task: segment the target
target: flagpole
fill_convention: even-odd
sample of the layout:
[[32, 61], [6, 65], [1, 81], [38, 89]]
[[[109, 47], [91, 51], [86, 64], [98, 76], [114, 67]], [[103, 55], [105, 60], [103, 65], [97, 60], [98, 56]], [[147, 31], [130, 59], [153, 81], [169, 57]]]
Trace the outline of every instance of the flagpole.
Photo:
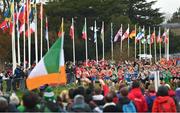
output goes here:
[[[47, 30], [46, 32], [47, 34], [46, 33], [47, 37], [46, 35], [47, 40], [46, 38], [47, 42], [47, 48], [49, 52], [49, 44], [48, 31], [48, 25], [46, 25], [46, 30]], [[46, 16], [46, 24], [48, 24], [48, 20]]]
[[167, 31], [167, 39], [168, 37], [167, 42], [167, 61], [169, 61], [169, 28]]
[[[32, 11], [31, 10], [31, 4], [29, 8], [29, 6], [30, 2], [29, 4], [27, 0], [28, 7], [27, 5], [28, 9], [27, 7], [28, 10], [27, 11], [28, 15], [27, 13], [28, 18], [27, 16], [28, 30], [28, 66], [30, 69], [31, 65], [31, 40], [30, 27], [29, 14], [30, 12], [28, 11]], [[30, 9], [30, 10], [29, 10], [29, 9]]]
[[73, 40], [73, 63], [75, 66], [75, 46], [74, 33], [74, 19], [72, 17], [72, 21], [73, 31], [73, 38], [72, 36]]
[[[143, 26], [144, 32], [144, 39], [145, 41], [143, 45], [144, 45], [144, 56], [146, 53], [146, 45], [144, 44], [146, 44], [145, 31], [145, 26]], [[145, 56], [145, 58], [146, 58], [146, 57]]]
[[96, 19], [95, 21], [95, 25], [94, 30], [95, 36], [96, 40], [95, 38], [96, 42], [95, 41], [96, 44], [96, 61], [98, 64], [98, 51], [97, 38], [97, 32], [96, 23]]
[[[25, 22], [26, 24], [25, 19], [26, 19], [25, 14], [26, 13], [24, 9], [23, 17], [24, 21], [23, 22], [24, 25], [23, 32], [24, 30], [23, 35], [23, 49], [24, 47], [23, 54], [24, 52], [23, 59], [23, 66], [25, 70], [26, 68], [26, 44], [25, 31]], [[26, 2], [25, 1], [25, 0], [24, 1], [24, 6]]]
[[86, 34], [85, 38], [85, 42], [86, 54], [86, 64], [87, 66], [88, 55], [87, 42], [87, 31], [86, 18], [85, 19], [85, 34]]
[[40, 11], [41, 15], [40, 13], [41, 23], [41, 53], [40, 56], [41, 54], [41, 58], [42, 60], [43, 52], [43, 38], [42, 40], [43, 36], [43, 3], [41, 1]]
[[[122, 35], [121, 37], [120, 48], [120, 54], [122, 51]], [[122, 25], [121, 23], [121, 27], [122, 29]]]
[[[20, 58], [20, 38], [19, 40], [20, 36], [19, 30], [19, 26], [18, 17], [16, 20], [17, 29], [16, 27], [17, 31], [17, 39], [18, 53], [18, 65], [22, 64], [21, 63]], [[17, 2], [16, 4], [16, 11], [18, 14]]]
[[[139, 41], [139, 54], [141, 54], [141, 38]], [[138, 58], [141, 60], [141, 57]], [[139, 26], [139, 30], [140, 32], [140, 28]]]
[[[149, 39], [150, 37], [150, 42], [149, 46], [150, 50], [149, 48], [150, 55], [152, 55], [151, 52], [151, 41], [150, 30], [150, 26], [149, 29], [149, 37], [150, 35]], [[152, 63], [152, 59], [150, 57], [150, 65]]]
[[111, 58], [113, 61], [113, 23], [111, 23]]
[[12, 15], [12, 19], [13, 17], [12, 22], [13, 20], [12, 33], [12, 61], [13, 67], [12, 68], [12, 72], [14, 75], [14, 71], [16, 67], [16, 56], [15, 43], [15, 25], [14, 12], [14, 0], [12, 1], [13, 5], [13, 9], [11, 10], [13, 10]]
[[161, 28], [159, 26], [159, 39], [160, 37], [159, 43], [159, 47], [160, 59], [161, 61]]
[[167, 61], [167, 45], [165, 41], [166, 36], [167, 38], [167, 34], [166, 30], [168, 29], [164, 28], [164, 31], [166, 34], [164, 38], [164, 44], [165, 46], [164, 50], [165, 48], [164, 52], [164, 56], [166, 59]]
[[37, 65], [38, 61], [38, 46], [37, 33], [37, 8], [35, 3], [35, 61]]
[[[136, 35], [135, 37], [135, 61], [136, 59]], [[136, 32], [136, 24], [135, 26], [135, 34]]]
[[[128, 38], [128, 59], [129, 57], [129, 34], [127, 38]], [[128, 25], [128, 30], [129, 28], [129, 23]]]
[[102, 27], [103, 31], [102, 34], [103, 32], [102, 36], [103, 34], [102, 40], [103, 44], [102, 42], [103, 48], [103, 62], [104, 60], [104, 20], [102, 23]]
[[[156, 35], [155, 33], [154, 42], [154, 48], [155, 60], [155, 64], [157, 62], [156, 49]], [[155, 32], [155, 26], [154, 28], [154, 34]]]

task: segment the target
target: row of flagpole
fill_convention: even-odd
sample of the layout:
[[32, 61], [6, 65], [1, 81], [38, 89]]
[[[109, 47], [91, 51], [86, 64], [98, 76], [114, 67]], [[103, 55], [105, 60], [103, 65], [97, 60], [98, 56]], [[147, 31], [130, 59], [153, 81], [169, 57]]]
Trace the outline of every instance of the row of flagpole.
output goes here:
[[[24, 6], [26, 3], [27, 11], [27, 21], [28, 41], [28, 67], [31, 67], [31, 56], [32, 58], [31, 51], [31, 35], [29, 31], [33, 25], [34, 27], [35, 25], [35, 36], [34, 34], [35, 40], [35, 62], [38, 63], [38, 48], [37, 29], [37, 12], [36, 3], [35, 6], [35, 11], [34, 20], [32, 21], [36, 22], [34, 24], [30, 24], [29, 15], [29, 10], [31, 10], [31, 5], [29, 2], [25, 2], [24, 0]], [[129, 30], [130, 28], [128, 23], [128, 27], [125, 33], [123, 35], [122, 28], [122, 23], [120, 28], [114, 39], [113, 38], [113, 25], [111, 22], [111, 57], [112, 61], [114, 59], [113, 47], [114, 42], [117, 42], [119, 37], [120, 37], [120, 53], [122, 53], [123, 45], [123, 40], [127, 38], [128, 40], [128, 58], [130, 54], [129, 48], [130, 40], [130, 34]], [[16, 24], [17, 29], [16, 29], [18, 32], [19, 28], [19, 23], [17, 18], [15, 23], [15, 17], [12, 14], [12, 21], [13, 25], [12, 30], [12, 54], [13, 70], [15, 69], [16, 65], [16, 52], [15, 41], [15, 24]], [[41, 3], [40, 6], [41, 25], [39, 26], [41, 27], [40, 31], [40, 58], [44, 57], [43, 56], [43, 3]], [[141, 33], [140, 35], [144, 34], [143, 35], [144, 40], [146, 40], [145, 32], [145, 28], [143, 25], [142, 31], [140, 27], [139, 28], [139, 32], [140, 33], [136, 34], [136, 24], [135, 26], [135, 58], [137, 58], [137, 45], [138, 39], [139, 41], [139, 54], [141, 54], [141, 39], [139, 39], [138, 34]], [[25, 23], [26, 18], [25, 15], [25, 11], [24, 13], [23, 20], [24, 18], [23, 25], [24, 23], [23, 32], [24, 30], [23, 37], [23, 49], [24, 47], [23, 56], [23, 64], [24, 68], [26, 68], [26, 42], [25, 35], [26, 37], [25, 28], [26, 21]], [[87, 39], [87, 30], [86, 17], [83, 29], [83, 38], [85, 41], [85, 49], [86, 61], [88, 60], [88, 56]], [[97, 29], [96, 20], [94, 23], [94, 30], [93, 28], [94, 34], [94, 41], [96, 45], [96, 60], [98, 63], [98, 51], [97, 32], [98, 31]], [[17, 32], [17, 61], [20, 66], [21, 62], [20, 43], [19, 37], [20, 39], [20, 34], [21, 33]], [[104, 22], [102, 22], [101, 32], [102, 46], [102, 57], [103, 61], [105, 58], [105, 54], [104, 56], [105, 51], [104, 48], [105, 44], [104, 35]], [[73, 64], [75, 65], [76, 58], [75, 51], [74, 23], [74, 19], [72, 17], [72, 27], [73, 33], [72, 37], [73, 41]], [[155, 63], [157, 60], [156, 43], [155, 28], [154, 26], [153, 34], [151, 35], [150, 32], [150, 26], [149, 28], [149, 36], [150, 34], [152, 38], [153, 35], [154, 39], [154, 51]], [[165, 54], [168, 61], [169, 59], [169, 39], [167, 39], [167, 44], [165, 44]], [[47, 41], [47, 47], [49, 51], [48, 27], [47, 17], [46, 19], [46, 33], [45, 37]], [[161, 58], [161, 48], [162, 46], [160, 42], [159, 45], [159, 50], [160, 60]], [[147, 54], [146, 47], [147, 49], [146, 43], [142, 43], [144, 44], [144, 54]], [[15, 13], [14, 10], [15, 9], [14, 0], [12, 3], [13, 8], [12, 13], [14, 14]], [[151, 56], [151, 44], [149, 44], [149, 53]], [[169, 29], [168, 32], [166, 32], [167, 37], [169, 38]], [[158, 36], [160, 36], [160, 27]], [[17, 8], [17, 3], [16, 5], [16, 10]]]

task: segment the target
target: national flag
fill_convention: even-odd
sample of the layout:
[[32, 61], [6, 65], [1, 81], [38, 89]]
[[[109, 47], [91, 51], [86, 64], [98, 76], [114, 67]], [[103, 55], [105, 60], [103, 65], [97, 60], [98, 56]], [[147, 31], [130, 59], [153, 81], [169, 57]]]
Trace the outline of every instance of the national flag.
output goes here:
[[136, 31], [134, 30], [132, 31], [131, 32], [129, 36], [129, 38], [133, 39], [131, 38], [136, 37]]
[[69, 34], [71, 39], [75, 38], [74, 37], [74, 27], [73, 18], [72, 20], [72, 24], [71, 25]]
[[5, 32], [9, 27], [9, 26], [8, 22], [4, 20], [0, 25], [0, 29], [4, 30], [2, 31]]
[[26, 81], [27, 87], [30, 90], [32, 90], [40, 87], [46, 84], [66, 84], [67, 81], [66, 76], [64, 61], [64, 57], [63, 42], [63, 34], [62, 36], [61, 34], [62, 38], [58, 38], [56, 42], [54, 43], [50, 49], [45, 55], [34, 68], [31, 72]]
[[135, 39], [137, 40], [137, 41], [142, 39], [144, 36], [144, 31], [143, 33], [142, 31], [138, 33]]
[[147, 35], [147, 44], [151, 44], [151, 39], [150, 38], [151, 36], [149, 35], [151, 34]]
[[129, 37], [129, 26], [126, 31], [123, 35], [121, 39], [123, 42], [124, 39]]
[[104, 42], [104, 22], [102, 22], [101, 34], [101, 38], [103, 44]]
[[63, 20], [60, 26], [60, 29], [58, 33], [58, 37], [60, 38], [64, 35], [64, 31], [63, 27], [64, 25]]
[[20, 26], [19, 33], [21, 34], [25, 29], [25, 24], [23, 24]]
[[141, 41], [142, 45], [143, 44], [147, 43], [147, 41], [144, 37]]
[[160, 34], [160, 30], [159, 30], [157, 38], [157, 43], [161, 43], [162, 41], [161, 35]]
[[48, 42], [49, 42], [48, 29], [48, 20], [46, 16], [46, 30], [45, 37], [47, 41]]
[[87, 37], [86, 24], [86, 22], [85, 22], [82, 33], [82, 39], [86, 40], [87, 38]]
[[167, 29], [165, 33], [165, 35], [163, 32], [164, 37], [163, 35], [164, 39], [164, 43], [168, 44], [166, 43], [168, 43], [168, 39], [169, 29]]
[[150, 39], [151, 39], [151, 44], [154, 43], [155, 37], [155, 32], [153, 32]]
[[115, 42], [117, 42], [119, 40], [119, 36], [121, 39], [122, 35], [122, 25], [115, 36], [114, 41]]
[[96, 22], [95, 20], [94, 31], [94, 43], [98, 42], [97, 41], [97, 31], [98, 31], [96, 26]]
[[31, 35], [34, 31], [35, 33], [35, 22], [34, 21], [30, 24], [30, 28], [29, 31], [27, 29], [26, 34], [27, 38], [28, 36], [28, 32], [30, 32]]

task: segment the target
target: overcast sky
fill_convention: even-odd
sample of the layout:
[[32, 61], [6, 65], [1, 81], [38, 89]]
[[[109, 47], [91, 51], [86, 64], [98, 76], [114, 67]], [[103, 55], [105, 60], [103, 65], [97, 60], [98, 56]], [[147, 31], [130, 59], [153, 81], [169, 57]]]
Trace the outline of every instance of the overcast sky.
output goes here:
[[[177, 12], [177, 10], [180, 6], [180, 0], [157, 0], [156, 4], [152, 7], [157, 7], [162, 9], [160, 11], [165, 13], [168, 14], [173, 14], [176, 10]], [[151, 0], [146, 0], [149, 1], [153, 1]]]

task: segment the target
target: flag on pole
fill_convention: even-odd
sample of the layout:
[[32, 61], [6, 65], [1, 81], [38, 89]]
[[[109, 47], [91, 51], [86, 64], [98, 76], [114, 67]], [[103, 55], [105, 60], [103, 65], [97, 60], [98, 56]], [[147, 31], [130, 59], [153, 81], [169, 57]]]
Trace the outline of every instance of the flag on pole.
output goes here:
[[69, 34], [71, 39], [73, 39], [74, 35], [74, 28], [73, 21], [70, 28], [70, 30]]
[[94, 43], [98, 42], [97, 41], [97, 31], [98, 31], [96, 26], [96, 22], [95, 20], [94, 32]]
[[157, 39], [157, 43], [161, 43], [162, 41], [162, 39], [160, 35], [160, 30], [158, 33]]
[[46, 30], [45, 37], [47, 41], [48, 42], [49, 42], [48, 29], [48, 21], [46, 16]]
[[151, 39], [151, 44], [153, 44], [155, 39], [155, 32], [153, 32], [150, 39]]
[[62, 37], [62, 35], [64, 35], [63, 31], [64, 33], [63, 25], [64, 27], [63, 23], [64, 25], [63, 21], [60, 26], [60, 29], [62, 30], [59, 30], [58, 35], [58, 37]]
[[103, 44], [104, 42], [104, 23], [102, 23], [101, 34], [101, 38]]
[[168, 35], [167, 35], [169, 31], [169, 29], [167, 29], [163, 34], [162, 36], [163, 42], [167, 44], [168, 42]]
[[2, 31], [5, 32], [6, 32], [9, 27], [9, 25], [7, 21], [5, 19], [0, 25], [0, 29], [4, 30]]
[[29, 31], [27, 29], [26, 34], [27, 38], [28, 36], [28, 32], [30, 32], [31, 35], [34, 31], [35, 33], [35, 22], [33, 22], [35, 21], [31, 22]]
[[[30, 91], [31, 90], [38, 88], [43, 85], [48, 84], [66, 84], [66, 75], [64, 61], [64, 54], [63, 45], [64, 33], [63, 33], [52, 46], [48, 52], [45, 55], [34, 68], [31, 72], [26, 81], [27, 87]], [[62, 31], [60, 32], [63, 32], [63, 28]], [[63, 21], [62, 24], [63, 26]]]
[[133, 39], [131, 38], [136, 37], [136, 31], [134, 30], [132, 31], [131, 32], [129, 36], [129, 38]]
[[143, 44], [147, 43], [147, 41], [144, 37], [141, 41], [142, 45]]
[[144, 32], [142, 31], [138, 33], [135, 39], [137, 40], [141, 40], [144, 36]]
[[82, 35], [82, 39], [86, 40], [87, 35], [86, 28], [86, 23], [85, 23], [83, 28]]
[[129, 34], [129, 26], [126, 31], [123, 35], [121, 39], [122, 41], [126, 38], [128, 38]]
[[150, 34], [148, 35], [147, 36], [147, 43], [150, 44], [151, 44], [151, 38]]
[[114, 42], [117, 42], [119, 40], [119, 36], [121, 39], [122, 35], [122, 26], [121, 26], [114, 38]]

